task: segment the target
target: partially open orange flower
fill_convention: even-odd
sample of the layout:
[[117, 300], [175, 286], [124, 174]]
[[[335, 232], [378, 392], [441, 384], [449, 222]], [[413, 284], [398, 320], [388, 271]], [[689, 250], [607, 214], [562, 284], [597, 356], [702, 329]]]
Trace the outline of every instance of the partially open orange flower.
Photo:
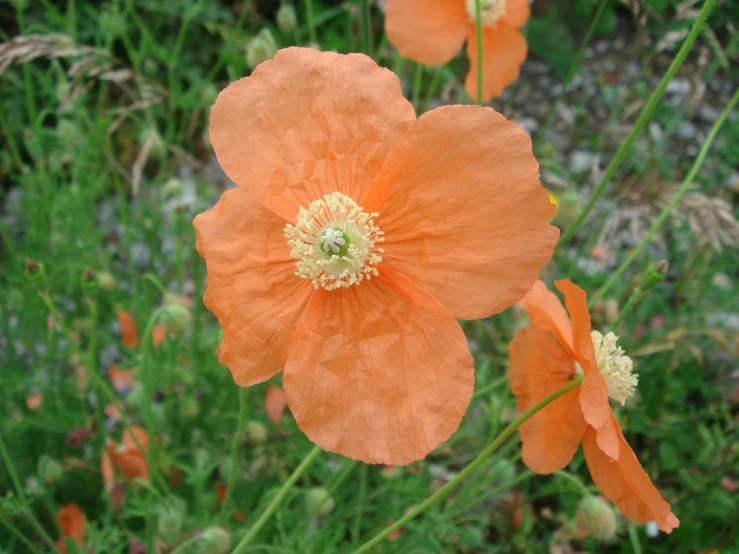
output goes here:
[[547, 223], [554, 209], [538, 180], [538, 170], [527, 134], [490, 108], [452, 106], [435, 109], [416, 120], [411, 104], [403, 97], [398, 78], [363, 55], [344, 55], [290, 47], [221, 93], [211, 113], [210, 137], [223, 169], [240, 187], [226, 191], [213, 209], [196, 217], [197, 249], [207, 262], [208, 278], [204, 303], [219, 319], [224, 334], [219, 360], [230, 368], [236, 383], [244, 387], [265, 381], [284, 369], [283, 382], [287, 403], [300, 428], [322, 448], [367, 462], [403, 465], [422, 458], [452, 434], [466, 411], [474, 385], [473, 364], [464, 334], [454, 318], [479, 319], [501, 311], [521, 299], [550, 255], [559, 232]]
[[[122, 442], [118, 444], [108, 440], [106, 449], [101, 458], [101, 471], [106, 488], [110, 488], [116, 481], [116, 474], [120, 475], [124, 480], [129, 482], [137, 478], [149, 481], [149, 474], [146, 456], [149, 438], [145, 430], [137, 426], [132, 426], [130, 430], [125, 430], [123, 435]], [[137, 447], [137, 442], [141, 446], [141, 450]]]
[[623, 404], [632, 395], [637, 384], [637, 376], [632, 374], [633, 363], [616, 344], [617, 337], [612, 333], [604, 335], [592, 330], [584, 291], [566, 279], [554, 283], [564, 295], [569, 316], [555, 294], [549, 291], [544, 283], [539, 280], [521, 302], [532, 323], [520, 331], [509, 345], [511, 389], [518, 399], [518, 409], [526, 410], [565, 385], [579, 374], [586, 376], [582, 385], [564, 395], [541, 410], [519, 428], [523, 446], [523, 460], [534, 472], [547, 474], [561, 469], [569, 463], [581, 442], [591, 476], [604, 495], [615, 504], [627, 518], [641, 522], [656, 521], [660, 529], [669, 534], [680, 522], [653, 485], [626, 441], [609, 403], [609, 397]]
[[[385, 28], [389, 40], [403, 56], [422, 64], [439, 65], [448, 63], [459, 51], [466, 40], [470, 67], [465, 84], [467, 93], [477, 101], [477, 53], [476, 0], [387, 0]], [[530, 13], [528, 0], [480, 0], [483, 31], [483, 101], [487, 102], [492, 97], [498, 97], [506, 87], [518, 78], [521, 66], [527, 57], [527, 41], [519, 29], [525, 25]]]
[[63, 536], [57, 540], [56, 545], [59, 550], [62, 554], [68, 554], [68, 550], [65, 544], [65, 539], [72, 539], [78, 546], [83, 547], [85, 528], [85, 518], [84, 514], [76, 504], [68, 504], [58, 509], [56, 517]]

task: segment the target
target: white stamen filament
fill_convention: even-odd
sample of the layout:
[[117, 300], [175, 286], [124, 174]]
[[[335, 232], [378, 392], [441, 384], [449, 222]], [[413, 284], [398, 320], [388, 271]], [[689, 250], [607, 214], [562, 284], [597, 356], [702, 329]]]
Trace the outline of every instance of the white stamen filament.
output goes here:
[[609, 397], [623, 405], [627, 399], [633, 395], [638, 384], [638, 376], [633, 373], [633, 361], [629, 357], [624, 355], [624, 350], [617, 345], [618, 336], [611, 332], [604, 335], [597, 331], [592, 331], [591, 336], [595, 350], [597, 365], [607, 385]]

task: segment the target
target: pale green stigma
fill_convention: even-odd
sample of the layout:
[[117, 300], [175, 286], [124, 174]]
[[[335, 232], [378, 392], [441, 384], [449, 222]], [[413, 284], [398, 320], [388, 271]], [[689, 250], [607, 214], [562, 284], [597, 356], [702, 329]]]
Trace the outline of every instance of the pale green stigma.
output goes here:
[[319, 246], [320, 250], [331, 256], [346, 256], [349, 250], [350, 244], [351, 244], [349, 236], [340, 229], [336, 227], [331, 227], [333, 228], [326, 229], [320, 238]]

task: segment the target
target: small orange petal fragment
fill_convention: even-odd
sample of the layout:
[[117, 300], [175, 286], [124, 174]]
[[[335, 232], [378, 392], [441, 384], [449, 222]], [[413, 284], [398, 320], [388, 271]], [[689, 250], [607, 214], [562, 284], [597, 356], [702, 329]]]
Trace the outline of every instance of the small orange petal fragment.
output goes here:
[[270, 386], [266, 389], [265, 396], [265, 409], [269, 419], [274, 425], [278, 425], [283, 415], [286, 403], [284, 390], [276, 386]]
[[43, 403], [44, 398], [43, 394], [39, 393], [33, 393], [28, 395], [26, 399], [26, 404], [29, 409], [33, 411], [39, 410]]
[[119, 310], [117, 313], [117, 318], [120, 326], [121, 334], [121, 339], [124, 345], [131, 348], [135, 347], [138, 343], [138, 330], [136, 322], [132, 314], [125, 310]]

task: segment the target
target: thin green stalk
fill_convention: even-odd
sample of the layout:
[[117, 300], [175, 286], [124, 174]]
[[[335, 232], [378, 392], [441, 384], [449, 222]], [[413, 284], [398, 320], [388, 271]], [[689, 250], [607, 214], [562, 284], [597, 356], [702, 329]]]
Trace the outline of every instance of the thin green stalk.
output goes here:
[[225, 514], [231, 498], [233, 489], [235, 485], [238, 466], [238, 462], [239, 448], [243, 441], [245, 429], [248, 403], [248, 387], [240, 387], [239, 392], [239, 410], [237, 428], [232, 441], [230, 458], [231, 460], [226, 493], [221, 509], [221, 518]]
[[55, 548], [54, 542], [34, 515], [29, 505], [12, 459], [7, 449], [2, 435], [0, 433], [0, 453], [15, 489], [18, 497], [26, 509], [25, 515], [29, 521], [43, 539], [51, 546], [54, 552]]
[[242, 554], [247, 551], [247, 546], [280, 505], [300, 477], [322, 451], [319, 446], [315, 446], [312, 450], [295, 470], [282, 487], [273, 500], [232, 552], [232, 554]]
[[0, 517], [0, 523], [9, 530], [10, 533], [12, 534], [28, 548], [30, 552], [37, 553], [39, 552], [34, 544], [14, 526]]
[[357, 554], [367, 552], [382, 541], [394, 531], [406, 525], [418, 515], [450, 494], [466, 477], [472, 473], [524, 423], [540, 410], [570, 391], [578, 387], [584, 379], [583, 375], [578, 377], [574, 380], [545, 398], [526, 411], [504, 429], [495, 440], [454, 478], [403, 517], [385, 529], [352, 553]]
[[318, 44], [318, 39], [317, 39], [315, 23], [314, 19], [313, 12], [312, 0], [305, 0], [305, 4], [306, 16], [309, 34], [309, 39], [311, 44]]
[[361, 469], [359, 489], [356, 512], [351, 532], [352, 538], [352, 544], [358, 544], [361, 531], [361, 526], [367, 494], [368, 468], [367, 464], [363, 464]]
[[362, 47], [362, 52], [371, 57], [372, 55], [371, 19], [369, 0], [360, 0], [361, 8], [361, 25]]
[[425, 97], [422, 105], [418, 113], [423, 113], [428, 110], [428, 108], [433, 97], [436, 93], [444, 71], [444, 66], [438, 66], [435, 71], [431, 83], [427, 89]]
[[565, 93], [567, 87], [577, 71], [582, 60], [585, 50], [591, 39], [593, 34], [599, 23], [605, 8], [610, 0], [600, 0], [596, 13], [592, 20], [578, 51], [571, 64], [567, 74], [561, 85], [561, 89], [554, 101], [551, 105], [545, 117], [544, 122], [537, 134], [533, 148], [536, 152], [553, 119], [555, 112]]
[[323, 500], [315, 506], [312, 511], [308, 514], [308, 518], [311, 519], [317, 515], [317, 514], [324, 505], [333, 495], [338, 488], [348, 477], [359, 462], [348, 459], [346, 462], [345, 467], [332, 478], [325, 486], [327, 494]]
[[423, 73], [423, 64], [416, 64], [414, 75], [413, 87], [412, 92], [412, 104], [415, 109], [417, 114], [420, 115], [419, 99]]
[[669, 83], [677, 72], [686, 58], [694, 42], [705, 22], [716, 0], [705, 0], [702, 9], [691, 30], [663, 78], [647, 103], [634, 126], [605, 171], [601, 180], [588, 202], [571, 226], [566, 230], [557, 243], [560, 248], [567, 244], [591, 211], [629, 152], [631, 147], [643, 128], [649, 121], [654, 111], [665, 91]]
[[[88, 298], [88, 303], [90, 318], [90, 322], [88, 352], [88, 371], [90, 374], [98, 372], [97, 339], [98, 309], [96, 298]], [[99, 446], [101, 452], [104, 451], [106, 442], [105, 435], [105, 428], [103, 406], [103, 395], [100, 387], [95, 386], [96, 401], [95, 414], [98, 428]]]
[[523, 482], [536, 475], [533, 471], [527, 470], [519, 476], [508, 482], [482, 494], [474, 499], [473, 501], [447, 514], [447, 518], [454, 518], [468, 511], [475, 506], [480, 504], [488, 499], [498, 495], [522, 482]]
[[616, 330], [621, 323], [638, 302], [642, 299], [644, 295], [644, 291], [641, 290], [641, 288], [637, 288], [631, 296], [624, 307], [621, 309], [619, 314], [616, 320], [612, 323], [610, 327], [610, 331]]
[[640, 542], [636, 532], [636, 525], [632, 522], [628, 522], [628, 533], [634, 554], [642, 554], [642, 551]]
[[494, 390], [504, 384], [508, 381], [508, 376], [504, 376], [500, 378], [479, 389], [473, 394], [472, 398], [473, 400], [482, 396]]
[[482, 0], [475, 0], [476, 21], [477, 59], [477, 96], [476, 100], [477, 104], [482, 105], [483, 103], [483, 53], [484, 49], [483, 40], [482, 9]]
[[[715, 138], [722, 126], [739, 101], [739, 89], [737, 89], [729, 103], [721, 115], [716, 121], [707, 136], [688, 174], [675, 194], [662, 211], [636, 248], [634, 248], [617, 270], [613, 273], [606, 282], [590, 299], [589, 306], [605, 295], [647, 246], [649, 242], [661, 227], [669, 215], [693, 182], [704, 161]], [[707, 3], [713, 1], [707, 0]]]
[[573, 484], [574, 484], [577, 489], [582, 492], [586, 495], [590, 495], [590, 491], [587, 488], [579, 479], [567, 472], [563, 471], [556, 471], [555, 474], [556, 476], [561, 477]]

